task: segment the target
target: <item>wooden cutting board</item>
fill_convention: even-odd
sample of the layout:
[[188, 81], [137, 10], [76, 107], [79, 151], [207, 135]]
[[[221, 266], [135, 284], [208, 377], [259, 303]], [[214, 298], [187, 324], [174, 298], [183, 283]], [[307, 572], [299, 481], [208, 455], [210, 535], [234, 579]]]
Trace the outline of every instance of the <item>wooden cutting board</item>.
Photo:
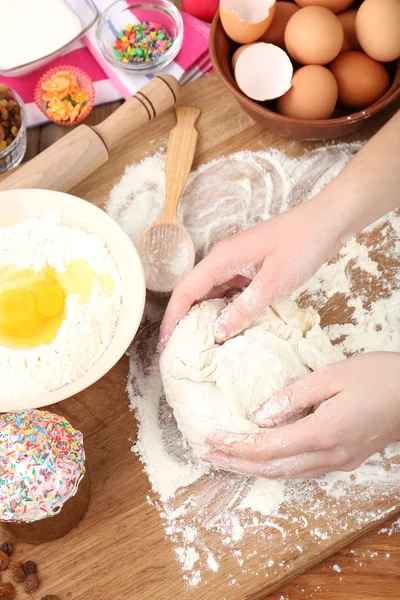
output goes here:
[[[92, 502], [85, 520], [76, 530], [60, 541], [37, 548], [20, 545], [15, 556], [38, 561], [43, 582], [40, 592], [31, 596], [34, 600], [51, 593], [59, 595], [61, 600], [167, 600], [192, 598], [196, 600], [228, 600], [261, 599], [379, 523], [399, 511], [398, 489], [366, 506], [355, 495], [353, 508], [372, 511], [361, 527], [350, 517], [347, 531], [339, 528], [328, 539], [317, 544], [313, 543], [308, 530], [316, 525], [311, 519], [302, 536], [303, 552], [296, 550], [296, 543], [283, 545], [280, 535], [273, 534], [266, 539], [258, 535], [244, 536], [243, 547], [258, 551], [249, 561], [249, 573], [243, 574], [226, 549], [219, 572], [206, 575], [207, 584], [192, 590], [185, 590], [180, 569], [172, 545], [165, 538], [158, 511], [146, 501], [147, 495], [155, 499], [138, 460], [130, 451], [136, 428], [134, 416], [129, 410], [126, 389], [128, 362], [125, 357], [99, 382], [79, 395], [51, 408], [65, 416], [84, 433], [93, 490]], [[287, 140], [260, 128], [240, 108], [214, 75], [183, 88], [180, 104], [198, 106], [203, 112], [198, 124], [199, 139], [194, 166], [242, 149], [258, 150], [273, 146], [295, 157], [308, 149], [318, 147], [320, 143], [300, 143]], [[112, 187], [121, 177], [126, 166], [166, 144], [175, 116], [170, 112], [126, 140], [124, 145], [114, 152], [107, 165], [70, 192], [102, 207]], [[370, 596], [367, 577], [351, 595], [326, 566], [314, 570], [307, 581], [312, 582], [304, 594], [298, 592], [298, 598], [334, 598], [338, 600], [380, 598], [388, 600], [398, 598], [398, 565], [388, 562], [381, 573], [392, 571], [391, 580], [385, 583], [382, 591]], [[262, 555], [266, 545], [277, 562], [285, 560], [285, 569], [270, 570], [268, 578], [252, 576], [251, 572], [267, 569]], [[367, 125], [361, 134], [355, 135], [350, 139], [364, 139], [373, 133], [374, 127]], [[312, 595], [311, 591], [322, 585], [323, 595]], [[299, 506], [299, 514], [305, 510], [307, 502], [304, 498], [304, 506]], [[346, 518], [338, 509], [337, 520]], [[228, 585], [233, 577], [240, 585]], [[270, 597], [276, 600], [282, 596], [278, 592]], [[323, 530], [327, 523], [323, 521], [317, 524]]]

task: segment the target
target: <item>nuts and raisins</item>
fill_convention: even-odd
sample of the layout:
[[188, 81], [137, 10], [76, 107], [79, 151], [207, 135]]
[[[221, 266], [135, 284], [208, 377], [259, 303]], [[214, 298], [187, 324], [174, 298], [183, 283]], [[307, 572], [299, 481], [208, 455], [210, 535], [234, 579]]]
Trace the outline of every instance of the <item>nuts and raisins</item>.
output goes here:
[[[14, 583], [24, 584], [25, 593], [31, 594], [36, 591], [40, 584], [37, 564], [33, 561], [21, 562], [10, 560], [9, 556], [13, 553], [14, 549], [13, 545], [9, 542], [0, 543], [0, 571], [10, 570]], [[13, 584], [2, 582], [0, 577], [0, 599], [15, 596], [16, 590]], [[56, 595], [44, 595], [41, 600], [60, 600]]]
[[10, 563], [9, 568], [11, 571], [13, 580], [17, 583], [21, 583], [25, 581], [26, 577], [26, 575], [21, 565], [17, 563]]
[[39, 587], [39, 583], [40, 583], [38, 575], [36, 573], [32, 573], [28, 575], [27, 574], [26, 580], [25, 578], [24, 585], [25, 591], [29, 594], [33, 593]]
[[8, 554], [2, 551], [0, 551], [0, 571], [6, 570], [8, 568], [10, 560]]
[[13, 141], [18, 135], [21, 125], [22, 120], [21, 113], [21, 108], [19, 105], [11, 96], [9, 88], [5, 84], [0, 82], [0, 152], [3, 152]]
[[9, 597], [14, 595], [16, 591], [14, 585], [10, 583], [0, 583], [0, 598], [4, 598]]
[[0, 549], [3, 552], [9, 556], [11, 556], [13, 552], [14, 548], [13, 544], [9, 542], [5, 542], [1, 544]]
[[26, 575], [38, 573], [36, 572], [38, 571], [36, 563], [32, 561], [26, 561], [22, 566], [23, 569]]

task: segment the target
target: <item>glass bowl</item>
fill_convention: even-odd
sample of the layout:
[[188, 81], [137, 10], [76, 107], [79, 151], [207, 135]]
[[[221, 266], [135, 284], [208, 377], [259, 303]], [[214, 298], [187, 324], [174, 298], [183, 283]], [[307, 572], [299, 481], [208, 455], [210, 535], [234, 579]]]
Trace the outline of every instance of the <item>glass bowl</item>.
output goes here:
[[[34, 96], [34, 100], [36, 104], [45, 117], [55, 123], [62, 126], [75, 126], [83, 122], [89, 115], [93, 107], [95, 99], [95, 92], [92, 80], [87, 73], [77, 67], [73, 66], [61, 65], [63, 66], [54, 67], [50, 69], [41, 77], [36, 86]], [[75, 76], [77, 80], [79, 88], [86, 90], [89, 96], [83, 108], [77, 117], [73, 122], [67, 121], [62, 121], [52, 117], [47, 111], [47, 101], [42, 97], [45, 92], [42, 88], [42, 84], [50, 79], [59, 72], [68, 72]], [[62, 99], [63, 95], [59, 98]]]
[[[134, 74], [156, 73], [163, 69], [175, 59], [181, 49], [183, 40], [183, 21], [180, 13], [176, 6], [168, 0], [151, 0], [147, 2], [139, 2], [132, 0], [117, 0], [103, 12], [97, 25], [96, 38], [99, 49], [108, 62], [115, 67]], [[114, 56], [113, 49], [115, 40], [119, 32], [125, 28], [127, 24], [136, 24], [145, 21], [151, 21], [161, 24], [170, 34], [174, 40], [172, 46], [163, 54], [151, 62], [135, 63], [125, 63], [119, 60]]]
[[20, 130], [15, 138], [9, 146], [4, 151], [0, 152], [0, 174], [19, 165], [22, 161], [26, 151], [27, 143], [27, 134], [26, 136], [27, 123], [26, 108], [20, 96], [13, 90], [9, 88], [10, 97], [20, 106], [21, 122]]
[[[81, 23], [81, 31], [72, 39], [53, 52], [36, 60], [8, 69], [0, 69], [0, 74], [7, 77], [20, 77], [42, 67], [50, 62], [65, 51], [72, 43], [79, 39], [96, 23], [98, 16], [98, 11], [93, 0], [65, 0], [66, 3], [78, 17]], [[29, 55], [29, 47], [26, 55]], [[36, 0], [30, 0], [33, 2]]]

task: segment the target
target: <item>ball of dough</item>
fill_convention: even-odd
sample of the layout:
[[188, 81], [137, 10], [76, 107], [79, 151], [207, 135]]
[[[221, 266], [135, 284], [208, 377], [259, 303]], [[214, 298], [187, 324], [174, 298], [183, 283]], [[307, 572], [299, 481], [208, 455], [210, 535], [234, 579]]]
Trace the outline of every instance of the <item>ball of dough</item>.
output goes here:
[[228, 300], [219, 299], [206, 301], [192, 308], [186, 317], [178, 325], [160, 359], [160, 368], [167, 400], [173, 410], [179, 429], [198, 457], [209, 451], [204, 439], [210, 432], [221, 431], [233, 433], [259, 432], [260, 428], [249, 420], [248, 415], [251, 410], [267, 402], [275, 392], [308, 374], [312, 370], [345, 358], [342, 352], [331, 344], [328, 338], [319, 325], [319, 316], [313, 309], [301, 310], [291, 299], [281, 299], [265, 310], [243, 333], [221, 345], [215, 342], [214, 326], [218, 317], [226, 307]]

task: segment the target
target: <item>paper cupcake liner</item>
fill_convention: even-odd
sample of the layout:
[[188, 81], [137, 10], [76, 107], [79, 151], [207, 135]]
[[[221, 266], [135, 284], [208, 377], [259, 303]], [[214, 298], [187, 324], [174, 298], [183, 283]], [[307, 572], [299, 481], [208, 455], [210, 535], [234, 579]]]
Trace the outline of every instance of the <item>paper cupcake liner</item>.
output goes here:
[[88, 471], [86, 469], [86, 473], [80, 483], [76, 494], [65, 503], [61, 511], [54, 516], [33, 522], [1, 522], [2, 529], [11, 535], [19, 541], [34, 545], [38, 545], [56, 540], [64, 536], [77, 526], [83, 518], [89, 505], [91, 496], [91, 485]]
[[[89, 75], [79, 68], [74, 66], [62, 65], [61, 66], [55, 67], [49, 70], [41, 77], [36, 86], [34, 96], [34, 100], [39, 109], [46, 117], [46, 118], [59, 125], [68, 127], [75, 126], [83, 122], [89, 115], [94, 105], [95, 99], [95, 91], [92, 80]], [[67, 71], [74, 75], [78, 79], [79, 87], [85, 89], [89, 94], [89, 100], [78, 117], [74, 122], [64, 121], [58, 121], [51, 118], [46, 110], [46, 101], [43, 100], [44, 91], [41, 86], [47, 80], [60, 71]]]

